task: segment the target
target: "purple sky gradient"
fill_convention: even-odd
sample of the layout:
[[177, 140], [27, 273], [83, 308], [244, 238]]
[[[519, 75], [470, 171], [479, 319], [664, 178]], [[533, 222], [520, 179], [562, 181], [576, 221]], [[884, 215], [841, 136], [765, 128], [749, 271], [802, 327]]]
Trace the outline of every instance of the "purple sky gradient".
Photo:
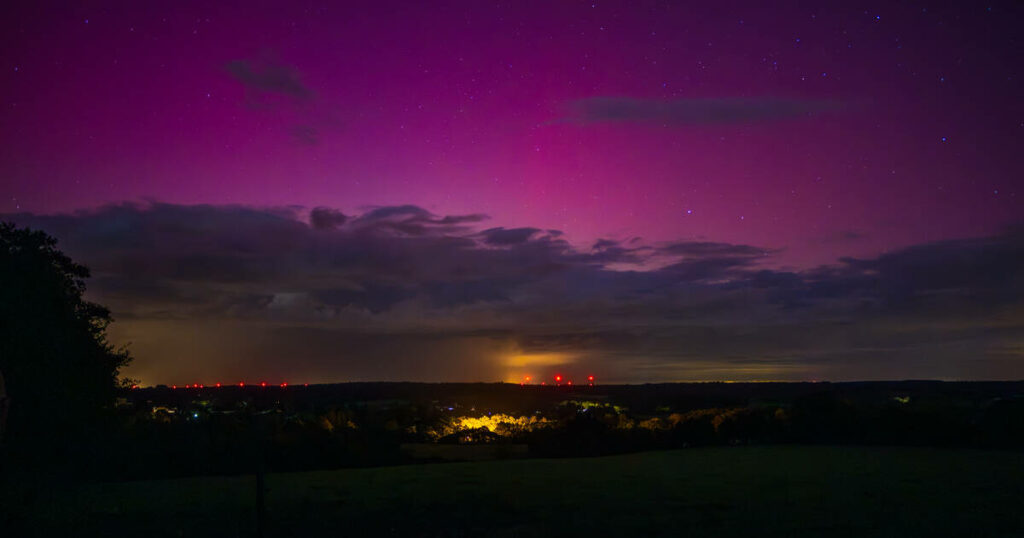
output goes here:
[[[690, 240], [754, 246], [775, 251], [763, 266], [806, 272], [848, 256], [868, 258], [931, 242], [998, 235], [1024, 216], [1024, 76], [1019, 31], [1024, 11], [1018, 2], [965, 3], [952, 7], [884, 3], [868, 8], [777, 6], [762, 2], [470, 2], [238, 4], [213, 6], [210, 2], [132, 3], [115, 8], [26, 2], [5, 7], [0, 27], [0, 214], [46, 216], [129, 202], [308, 209], [325, 206], [356, 216], [378, 206], [416, 205], [438, 216], [488, 214], [487, 225], [561, 230], [569, 243], [584, 251], [601, 238], [625, 241], [638, 236], [648, 245]], [[627, 117], [611, 119], [608, 103], [623, 104]]]
[[[798, 264], [831, 262], [839, 254], [867, 254], [923, 241], [988, 234], [1019, 217], [1024, 207], [1019, 190], [1024, 164], [1018, 154], [1024, 133], [1019, 39], [1015, 37], [1020, 6], [967, 4], [955, 11], [904, 5], [874, 9], [768, 8], [755, 3], [720, 6], [590, 2], [363, 6], [215, 7], [201, 2], [122, 9], [23, 6], [9, 9], [3, 21], [3, 152], [0, 158], [5, 211], [62, 212], [126, 200], [152, 199], [177, 203], [330, 206], [351, 210], [366, 205], [415, 203], [441, 214], [483, 212], [499, 223], [563, 229], [573, 241], [638, 235], [653, 240], [696, 237], [789, 249], [788, 261]], [[778, 98], [834, 101], [836, 108], [806, 117], [723, 125], [680, 125], [562, 122], [575, 100], [601, 96], [664, 100], [706, 98]], [[290, 71], [310, 93], [308, 97], [253, 91], [230, 74], [227, 65], [240, 60]], [[840, 248], [828, 240], [852, 231], [861, 238]], [[299, 129], [316, 129], [315, 144], [294, 136]]]

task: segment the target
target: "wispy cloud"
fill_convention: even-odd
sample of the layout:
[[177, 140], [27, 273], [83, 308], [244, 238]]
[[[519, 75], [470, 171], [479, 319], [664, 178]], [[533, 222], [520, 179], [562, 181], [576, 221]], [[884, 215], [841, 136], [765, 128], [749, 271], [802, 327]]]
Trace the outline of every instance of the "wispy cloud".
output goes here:
[[838, 104], [828, 101], [802, 100], [775, 98], [718, 98], [661, 100], [624, 97], [594, 97], [571, 102], [569, 113], [561, 120], [568, 122], [587, 124], [594, 123], [624, 122], [658, 124], [670, 126], [707, 125], [763, 122], [811, 116], [815, 113], [835, 108]]
[[293, 69], [281, 64], [264, 61], [244, 60], [235, 60], [227, 64], [226, 69], [233, 77], [244, 85], [247, 89], [260, 94], [271, 94], [282, 95], [293, 99], [305, 101], [313, 98], [314, 94], [301, 80], [297, 72]]
[[274, 60], [264, 59], [241, 59], [229, 62], [225, 67], [226, 73], [243, 85], [246, 91], [246, 102], [249, 107], [256, 110], [273, 109], [279, 112], [287, 124], [285, 128], [294, 140], [301, 144], [312, 146], [319, 144], [322, 140], [324, 133], [336, 127], [338, 123], [331, 112], [304, 81], [296, 69]]

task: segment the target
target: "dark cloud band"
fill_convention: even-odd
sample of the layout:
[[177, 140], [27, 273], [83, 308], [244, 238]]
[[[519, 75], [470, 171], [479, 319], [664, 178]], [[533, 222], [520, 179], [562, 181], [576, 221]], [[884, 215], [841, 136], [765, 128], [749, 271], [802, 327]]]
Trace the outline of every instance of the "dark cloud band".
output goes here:
[[[319, 371], [330, 380], [331, 356], [344, 357], [349, 368], [376, 371], [359, 357], [386, 359], [395, 380], [423, 371], [417, 356], [445, 357], [444, 364], [462, 364], [467, 371], [501, 373], [501, 353], [553, 353], [585, 358], [603, 371], [636, 382], [639, 370], [660, 380], [693, 379], [697, 375], [740, 378], [831, 378], [954, 377], [965, 361], [994, 361], [987, 374], [1012, 378], [1006, 354], [1018, 356], [1024, 336], [1024, 235], [1019, 227], [991, 237], [922, 244], [867, 259], [843, 259], [832, 265], [798, 271], [781, 271], [764, 266], [777, 250], [752, 246], [704, 241], [677, 241], [660, 244], [602, 239], [587, 247], [576, 247], [555, 231], [532, 227], [479, 229], [484, 214], [440, 216], [414, 205], [375, 207], [351, 216], [329, 207], [264, 209], [242, 206], [188, 206], [154, 203], [113, 205], [91, 211], [60, 215], [7, 215], [0, 218], [47, 231], [60, 238], [62, 249], [94, 270], [89, 292], [94, 300], [110, 305], [131, 339], [140, 343], [140, 363], [175, 369], [181, 333], [203, 343], [206, 360], [216, 363], [245, 350], [246, 359], [269, 365], [268, 350], [295, 350], [290, 365]], [[269, 336], [262, 346], [249, 349], [253, 330]], [[304, 332], [320, 336], [304, 341], [272, 340]], [[438, 379], [457, 379], [455, 370], [438, 374]], [[453, 349], [463, 350], [461, 358], [447, 355]]]
[[595, 97], [576, 101], [571, 104], [569, 114], [562, 120], [575, 123], [647, 123], [674, 126], [749, 123], [806, 117], [818, 112], [835, 108], [836, 104], [831, 102], [770, 98], [729, 98], [681, 99], [669, 101], [623, 97]]

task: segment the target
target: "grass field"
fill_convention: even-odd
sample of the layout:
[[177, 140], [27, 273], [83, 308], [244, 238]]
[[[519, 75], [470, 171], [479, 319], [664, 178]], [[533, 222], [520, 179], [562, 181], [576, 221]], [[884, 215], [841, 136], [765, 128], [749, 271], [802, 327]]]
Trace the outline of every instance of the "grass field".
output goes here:
[[[526, 460], [440, 464], [267, 475], [267, 536], [818, 536], [954, 537], [1024, 536], [1024, 453], [900, 448], [793, 447], [691, 449], [588, 459]], [[255, 536], [255, 479], [250, 476], [89, 485], [43, 492], [17, 517], [27, 535], [205, 536]], [[8, 490], [7, 509], [24, 501]]]

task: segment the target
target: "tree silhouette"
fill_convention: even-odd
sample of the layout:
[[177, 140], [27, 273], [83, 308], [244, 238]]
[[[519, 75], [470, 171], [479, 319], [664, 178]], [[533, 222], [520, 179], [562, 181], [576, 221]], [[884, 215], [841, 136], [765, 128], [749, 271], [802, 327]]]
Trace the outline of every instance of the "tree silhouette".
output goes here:
[[12, 442], [62, 435], [94, 423], [114, 402], [117, 394], [119, 370], [131, 361], [127, 350], [114, 348], [106, 339], [106, 329], [111, 320], [109, 311], [102, 306], [83, 300], [88, 269], [72, 260], [56, 248], [57, 240], [41, 231], [17, 228], [13, 223], [0, 222], [0, 371], [4, 377], [9, 404], [7, 435]]

